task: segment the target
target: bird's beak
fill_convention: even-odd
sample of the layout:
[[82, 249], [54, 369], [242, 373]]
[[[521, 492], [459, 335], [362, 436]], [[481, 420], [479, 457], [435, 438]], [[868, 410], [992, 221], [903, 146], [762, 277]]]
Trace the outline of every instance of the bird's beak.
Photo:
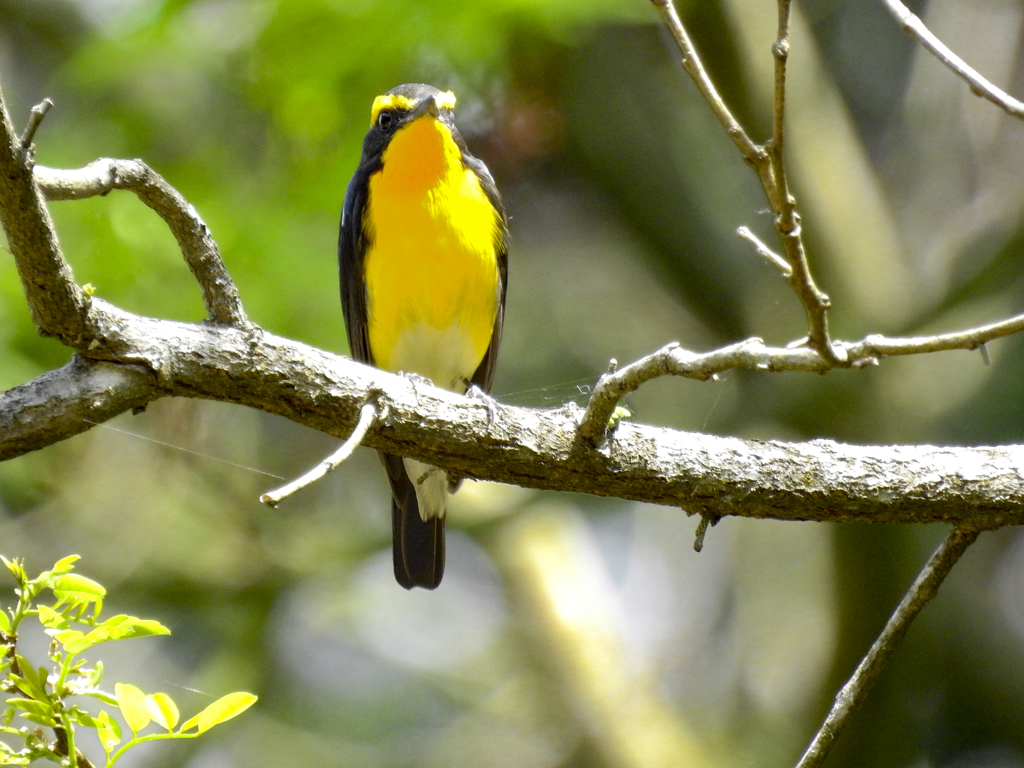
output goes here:
[[429, 114], [436, 119], [439, 115], [439, 107], [437, 103], [435, 95], [431, 95], [419, 102], [406, 120], [410, 121], [414, 120], [425, 114]]

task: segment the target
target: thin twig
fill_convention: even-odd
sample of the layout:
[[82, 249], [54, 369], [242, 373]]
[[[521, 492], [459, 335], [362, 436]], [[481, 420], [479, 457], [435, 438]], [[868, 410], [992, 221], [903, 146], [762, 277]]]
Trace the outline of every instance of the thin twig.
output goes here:
[[833, 743], [848, 722], [850, 717], [861, 705], [880, 675], [886, 664], [903, 639], [911, 623], [927, 603], [935, 597], [943, 581], [966, 550], [978, 537], [979, 531], [974, 529], [954, 528], [929, 560], [852, 676], [836, 696], [833, 706], [796, 768], [816, 768], [825, 760]]
[[43, 98], [45, 99], [31, 109], [28, 122], [20, 140], [21, 147], [26, 153], [30, 150], [35, 134], [44, 117], [53, 106], [53, 102], [48, 98]]
[[774, 252], [762, 241], [746, 226], [742, 226], [737, 229], [737, 235], [741, 238], [751, 243], [754, 247], [757, 253], [769, 263], [778, 269], [789, 282], [793, 277], [793, 268], [786, 260]]
[[36, 166], [33, 171], [36, 182], [49, 201], [72, 200], [105, 195], [116, 189], [132, 191], [165, 221], [178, 243], [184, 258], [200, 286], [209, 321], [218, 324], [248, 327], [248, 322], [237, 291], [208, 228], [192, 205], [162, 177], [141, 161], [102, 158], [80, 169], [67, 170]]
[[362, 442], [377, 416], [377, 404], [374, 400], [362, 405], [359, 419], [352, 433], [340, 448], [304, 475], [277, 489], [262, 495], [259, 501], [275, 509], [282, 500], [307, 487], [338, 467], [345, 461]]
[[829, 297], [818, 288], [811, 273], [802, 236], [801, 220], [796, 208], [796, 200], [790, 191], [784, 159], [784, 139], [787, 66], [790, 48], [789, 41], [790, 0], [778, 0], [777, 38], [771, 47], [774, 61], [773, 134], [766, 147], [769, 160], [767, 172], [759, 171], [775, 215], [775, 225], [792, 268], [792, 277], [789, 281], [805, 308], [809, 325], [809, 344], [828, 360], [838, 362], [832, 346], [828, 325], [827, 313], [830, 306]]
[[992, 102], [1014, 117], [1024, 119], [1024, 103], [1008, 94], [993, 84], [964, 61], [927, 28], [920, 18], [913, 13], [899, 0], [882, 0], [905, 32], [915, 38], [945, 66], [966, 82], [974, 93]]
[[1024, 313], [999, 322], [953, 333], [932, 336], [901, 338], [870, 335], [856, 342], [836, 342], [833, 346], [838, 362], [825, 359], [816, 349], [805, 345], [783, 348], [766, 346], [760, 338], [752, 338], [705, 353], [695, 353], [672, 343], [651, 354], [600, 378], [593, 391], [578, 428], [578, 435], [593, 447], [599, 445], [607, 434], [612, 414], [620, 398], [655, 378], [667, 375], [679, 376], [703, 381], [727, 370], [741, 368], [769, 372], [798, 371], [824, 373], [835, 368], [861, 367], [876, 364], [880, 358], [960, 349], [975, 350], [992, 340], [1024, 331]]
[[675, 40], [682, 55], [682, 66], [695, 82], [728, 134], [736, 144], [748, 162], [756, 167], [766, 164], [767, 156], [764, 148], [754, 142], [733, 115], [724, 102], [706, 71], [681, 21], [671, 0], [651, 0], [662, 15], [665, 24]]
[[702, 551], [706, 534], [708, 528], [717, 525], [719, 517], [706, 513], [701, 515], [701, 518], [696, 528], [693, 548], [695, 552], [699, 553]]
[[[773, 156], [773, 164], [781, 167], [784, 145], [784, 124], [787, 64], [790, 46], [788, 38], [789, 32], [790, 0], [778, 0], [778, 15], [777, 38], [772, 47], [774, 67], [773, 130], [768, 152]], [[778, 185], [781, 201], [785, 204], [788, 198], [788, 191], [784, 174], [775, 180]]]
[[789, 191], [783, 159], [786, 65], [788, 60], [789, 0], [779, 0], [778, 38], [772, 48], [775, 64], [775, 89], [773, 117], [773, 138], [764, 146], [755, 143], [728, 109], [707, 73], [671, 0], [652, 0], [681, 51], [683, 68], [696, 83], [713, 111], [741, 152], [744, 158], [757, 172], [774, 215], [774, 223], [793, 273], [790, 282], [805, 309], [809, 325], [809, 344], [826, 359], [836, 364], [841, 363], [832, 345], [827, 321], [830, 299], [816, 285], [811, 274], [802, 237], [802, 230], [795, 200]]

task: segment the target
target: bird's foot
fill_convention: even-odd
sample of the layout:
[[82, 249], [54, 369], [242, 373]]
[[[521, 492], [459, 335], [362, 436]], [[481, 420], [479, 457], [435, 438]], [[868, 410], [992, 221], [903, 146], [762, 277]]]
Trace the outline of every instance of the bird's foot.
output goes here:
[[414, 387], [421, 385], [433, 386], [433, 380], [414, 372], [409, 372], [399, 371], [399, 375], [407, 379]]
[[481, 402], [487, 409], [487, 426], [489, 430], [492, 427], [497, 418], [501, 406], [494, 398], [474, 384], [471, 384], [466, 391], [466, 397]]

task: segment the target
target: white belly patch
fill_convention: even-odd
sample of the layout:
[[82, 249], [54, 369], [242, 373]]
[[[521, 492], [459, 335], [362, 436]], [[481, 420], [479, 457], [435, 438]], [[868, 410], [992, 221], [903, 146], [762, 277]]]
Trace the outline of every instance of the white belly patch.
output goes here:
[[400, 333], [387, 366], [393, 372], [415, 373], [431, 380], [435, 385], [460, 394], [466, 391], [468, 380], [473, 376], [481, 361], [485, 350], [476, 352], [470, 333], [460, 324], [456, 323], [445, 329], [439, 329], [424, 323], [417, 323]]

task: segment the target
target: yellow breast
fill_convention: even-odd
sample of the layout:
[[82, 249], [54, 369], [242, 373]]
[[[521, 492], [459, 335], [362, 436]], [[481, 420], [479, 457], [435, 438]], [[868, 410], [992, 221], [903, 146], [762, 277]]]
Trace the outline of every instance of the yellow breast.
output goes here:
[[450, 390], [462, 391], [480, 363], [489, 344], [497, 313], [500, 285], [496, 253], [500, 221], [474, 173], [463, 166], [460, 152], [448, 127], [426, 115], [399, 129], [382, 155], [383, 168], [371, 176], [364, 220], [371, 244], [364, 258], [364, 271], [367, 289], [369, 345], [376, 364], [387, 371], [415, 372]]

